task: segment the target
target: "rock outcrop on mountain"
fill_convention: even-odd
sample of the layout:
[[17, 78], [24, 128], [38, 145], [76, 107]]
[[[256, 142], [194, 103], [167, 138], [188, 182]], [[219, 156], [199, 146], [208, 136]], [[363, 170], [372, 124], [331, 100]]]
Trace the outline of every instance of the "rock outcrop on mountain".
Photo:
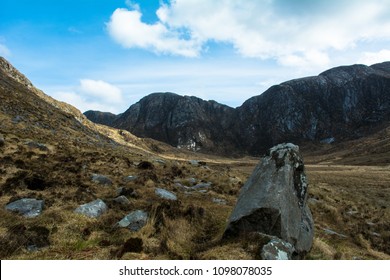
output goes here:
[[257, 155], [264, 153], [269, 148], [281, 142], [294, 142], [299, 144], [307, 142], [330, 143], [353, 139], [368, 135], [390, 119], [390, 61], [370, 66], [358, 65], [337, 67], [324, 72], [317, 76], [309, 77], [293, 80], [273, 86], [262, 94], [251, 98], [235, 109], [212, 101], [205, 101], [195, 97], [181, 96], [171, 93], [156, 93], [149, 95], [130, 107], [126, 112], [116, 117], [103, 113], [85, 114], [92, 120], [118, 128], [127, 130], [140, 137], [148, 137], [165, 142], [173, 146], [198, 151], [229, 154], [242, 153]]

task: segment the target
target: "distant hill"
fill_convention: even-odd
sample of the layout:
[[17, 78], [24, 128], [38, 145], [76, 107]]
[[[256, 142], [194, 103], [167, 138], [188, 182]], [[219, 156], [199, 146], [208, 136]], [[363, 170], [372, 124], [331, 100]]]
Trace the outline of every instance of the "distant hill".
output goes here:
[[367, 136], [378, 131], [390, 118], [390, 61], [370, 66], [358, 65], [335, 67], [316, 76], [297, 79], [273, 86], [262, 94], [251, 98], [235, 109], [212, 101], [205, 101], [196, 97], [182, 96], [171, 93], [155, 93], [143, 98], [122, 114], [116, 116], [109, 113], [93, 112], [89, 111], [85, 113], [90, 120], [129, 131], [140, 137], [148, 137], [162, 141], [176, 147], [198, 151], [229, 155], [242, 154], [259, 155], [275, 144], [283, 142], [293, 142], [299, 144], [308, 142], [317, 143], [338, 143]]

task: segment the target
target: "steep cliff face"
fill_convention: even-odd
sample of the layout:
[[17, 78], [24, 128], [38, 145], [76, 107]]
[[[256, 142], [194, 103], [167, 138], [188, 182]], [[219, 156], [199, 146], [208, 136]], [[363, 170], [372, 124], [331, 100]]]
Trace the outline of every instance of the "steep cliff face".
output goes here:
[[344, 67], [339, 67], [326, 71], [315, 77], [310, 77], [289, 81], [272, 87], [262, 94], [246, 101], [241, 107], [237, 108], [237, 121], [235, 125], [241, 144], [240, 148], [254, 154], [260, 153], [274, 144], [289, 141], [300, 143], [307, 141], [314, 141], [331, 142], [357, 138], [367, 135], [380, 124], [390, 119], [390, 63], [383, 63], [369, 67], [362, 65], [356, 65]]
[[118, 116], [104, 114], [100, 117], [95, 112], [94, 117], [101, 123], [128, 130], [138, 136], [154, 138], [180, 148], [223, 154], [247, 153], [258, 156], [274, 145], [284, 142], [293, 142], [299, 144], [306, 142], [319, 142], [330, 143], [353, 139], [369, 135], [382, 124], [390, 120], [390, 61], [370, 66], [356, 65], [333, 68], [316, 76], [292, 80], [270, 88], [262, 94], [251, 98], [235, 109], [220, 104], [214, 101], [205, 101], [195, 97], [181, 96], [171, 93], [157, 93], [149, 95], [130, 107], [126, 112]]
[[182, 96], [171, 93], [154, 93], [142, 99], [117, 118], [113, 123], [114, 127], [128, 130], [140, 137], [148, 137], [168, 143], [176, 147], [188, 149], [194, 151], [212, 151], [220, 153], [224, 153], [228, 148], [233, 148], [232, 144], [234, 141], [233, 133], [229, 131], [230, 121], [235, 109], [219, 104], [214, 101], [205, 101], [196, 97]]

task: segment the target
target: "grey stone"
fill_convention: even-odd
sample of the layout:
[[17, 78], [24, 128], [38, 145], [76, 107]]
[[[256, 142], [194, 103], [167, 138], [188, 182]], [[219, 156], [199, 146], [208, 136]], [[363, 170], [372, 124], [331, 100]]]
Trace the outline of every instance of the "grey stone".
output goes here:
[[212, 201], [217, 204], [222, 205], [226, 205], [227, 203], [228, 202], [224, 199], [217, 198], [213, 198]]
[[86, 204], [80, 205], [77, 209], [76, 207], [75, 213], [78, 213], [92, 218], [96, 218], [100, 216], [104, 213], [107, 212], [108, 208], [106, 204], [100, 199], [98, 199], [96, 200]]
[[189, 163], [194, 166], [199, 166], [200, 164], [198, 160], [189, 160]]
[[171, 200], [177, 200], [177, 196], [175, 194], [164, 189], [158, 188], [156, 188], [155, 193], [158, 196], [164, 199]]
[[126, 182], [130, 182], [134, 181], [139, 177], [130, 175], [125, 177], [124, 178], [125, 183]]
[[23, 122], [23, 118], [20, 116], [18, 115], [14, 117], [12, 121], [14, 124], [17, 124], [21, 122], [22, 120]]
[[347, 238], [347, 236], [343, 234], [338, 233], [328, 228], [325, 228], [323, 229], [325, 233], [329, 235], [333, 235], [343, 238]]
[[34, 149], [39, 149], [41, 151], [49, 151], [49, 150], [45, 144], [40, 143], [32, 141], [30, 141], [25, 143], [29, 148]]
[[161, 159], [157, 159], [154, 161], [160, 164], [164, 165], [167, 163], [163, 160]]
[[122, 195], [117, 197], [113, 200], [113, 201], [119, 204], [124, 205], [129, 205], [130, 203], [129, 199], [126, 196]]
[[270, 242], [263, 246], [261, 252], [261, 256], [263, 260], [290, 260], [292, 259], [292, 255], [295, 251], [293, 246], [289, 243], [278, 238], [274, 237]]
[[118, 222], [118, 226], [123, 228], [127, 228], [131, 230], [132, 231], [137, 231], [141, 229], [147, 222], [148, 218], [148, 214], [145, 212], [141, 210], [137, 210], [130, 213], [126, 216], [120, 221]]
[[203, 182], [196, 184], [197, 185], [190, 187], [193, 189], [202, 189], [211, 187], [212, 182], [211, 184], [211, 182]]
[[335, 142], [336, 141], [334, 137], [329, 137], [331, 138], [326, 138], [321, 140], [320, 143], [323, 144], [331, 144]]
[[44, 201], [30, 198], [24, 198], [13, 202], [6, 205], [6, 210], [17, 212], [25, 217], [32, 218], [40, 215], [43, 209], [44, 205]]
[[196, 179], [192, 177], [193, 178], [189, 178], [187, 179], [188, 183], [192, 184], [192, 185], [196, 184], [197, 180], [198, 179]]
[[98, 174], [93, 174], [92, 177], [92, 181], [99, 184], [109, 186], [113, 185], [112, 184], [112, 183], [111, 179], [104, 175]]
[[229, 219], [228, 225], [224, 234], [224, 238], [233, 237], [243, 234], [253, 232], [260, 232], [277, 237], [293, 245], [298, 255], [303, 255], [309, 251], [312, 245], [314, 232], [314, 227], [311, 212], [307, 204], [307, 184], [303, 161], [299, 153], [299, 147], [290, 143], [277, 145], [269, 150], [269, 155], [262, 158], [250, 177], [241, 189], [236, 205]]

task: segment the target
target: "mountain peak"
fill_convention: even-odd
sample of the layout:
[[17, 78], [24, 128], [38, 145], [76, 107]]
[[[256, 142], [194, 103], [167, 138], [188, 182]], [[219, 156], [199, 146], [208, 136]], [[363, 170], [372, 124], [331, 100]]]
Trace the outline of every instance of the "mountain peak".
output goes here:
[[9, 77], [18, 82], [24, 85], [29, 88], [31, 88], [34, 86], [33, 85], [29, 79], [20, 72], [8, 61], [3, 57], [0, 56], [0, 70]]

